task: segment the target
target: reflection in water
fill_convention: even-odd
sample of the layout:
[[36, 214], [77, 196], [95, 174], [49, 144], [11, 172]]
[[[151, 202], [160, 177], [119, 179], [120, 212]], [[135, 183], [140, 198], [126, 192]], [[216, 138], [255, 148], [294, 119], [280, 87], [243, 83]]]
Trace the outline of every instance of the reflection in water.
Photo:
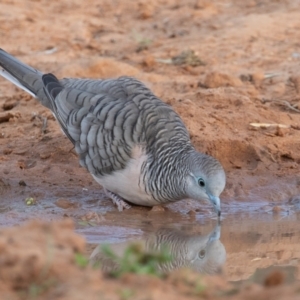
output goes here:
[[[149, 235], [143, 240], [138, 241], [143, 245], [144, 250], [148, 252], [155, 251], [159, 252], [164, 247], [168, 249], [172, 256], [172, 261], [170, 262], [160, 264], [158, 268], [164, 272], [169, 272], [176, 269], [184, 267], [188, 267], [198, 272], [208, 274], [215, 274], [221, 272], [222, 267], [226, 260], [226, 249], [220, 241], [220, 233], [221, 227], [219, 223], [210, 234], [204, 235], [195, 234], [189, 235], [181, 231], [168, 229], [160, 229]], [[90, 262], [92, 265], [99, 264], [106, 273], [117, 269], [118, 267], [117, 263], [110, 258], [107, 257], [102, 251], [102, 246], [100, 243], [94, 250], [90, 257]], [[118, 257], [122, 257], [130, 242], [109, 245], [111, 248]]]

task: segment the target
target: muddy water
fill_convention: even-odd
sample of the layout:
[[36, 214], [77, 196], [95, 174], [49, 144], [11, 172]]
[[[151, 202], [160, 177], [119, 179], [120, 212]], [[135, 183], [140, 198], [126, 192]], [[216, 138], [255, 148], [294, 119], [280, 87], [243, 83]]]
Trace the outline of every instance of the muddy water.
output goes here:
[[91, 226], [81, 227], [77, 231], [85, 236], [90, 244], [91, 259], [93, 262], [102, 261], [101, 246], [108, 243], [117, 254], [121, 255], [128, 244], [133, 241], [138, 241], [148, 249], [159, 249], [163, 243], [173, 250], [174, 264], [161, 267], [170, 271], [179, 267], [186, 266], [190, 267], [201, 273], [215, 274], [222, 271], [229, 280], [236, 281], [259, 277], [260, 269], [268, 271], [270, 266], [277, 266], [281, 268], [291, 267], [292, 277], [296, 277], [297, 265], [300, 258], [300, 231], [298, 226], [300, 218], [300, 212], [293, 206], [274, 206], [251, 203], [247, 204], [243, 203], [225, 207], [220, 227], [214, 216], [194, 215], [190, 213], [184, 214], [169, 210], [162, 212], [150, 212], [140, 208], [140, 213], [133, 216], [130, 212], [123, 214], [114, 213], [103, 215], [101, 221], [102, 225], [91, 224]]
[[[174, 256], [176, 260], [172, 266], [163, 266], [163, 268], [174, 269], [183, 266], [188, 266], [200, 272], [213, 274], [222, 271], [229, 280], [237, 281], [247, 279], [259, 268], [266, 268], [272, 266], [297, 266], [300, 255], [300, 232], [299, 227], [300, 211], [296, 203], [292, 205], [278, 205], [260, 201], [254, 202], [223, 201], [221, 226], [219, 226], [215, 215], [210, 206], [196, 203], [192, 201], [184, 201], [169, 205], [165, 209], [156, 211], [142, 207], [133, 207], [129, 210], [119, 213], [113, 206], [110, 200], [105, 198], [98, 189], [89, 189], [77, 187], [75, 191], [55, 186], [51, 187], [47, 192], [42, 194], [31, 186], [16, 194], [13, 189], [4, 187], [1, 195], [0, 218], [0, 227], [12, 226], [33, 219], [54, 220], [69, 217], [75, 221], [77, 232], [86, 237], [88, 244], [88, 255], [92, 254], [94, 260], [102, 257], [97, 254], [100, 245], [109, 243], [120, 255], [128, 243], [134, 241], [139, 241], [146, 247], [159, 248], [162, 240], [174, 250]], [[24, 202], [25, 196], [29, 194], [29, 189], [31, 195], [35, 195], [37, 202], [31, 206], [27, 206]]]

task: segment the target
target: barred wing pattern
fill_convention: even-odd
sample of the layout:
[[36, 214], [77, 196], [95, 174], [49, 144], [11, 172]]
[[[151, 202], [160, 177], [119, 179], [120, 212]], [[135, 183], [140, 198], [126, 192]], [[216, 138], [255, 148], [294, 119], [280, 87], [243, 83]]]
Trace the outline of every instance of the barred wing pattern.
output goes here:
[[[143, 84], [134, 78], [126, 77], [121, 77], [117, 79], [100, 80], [80, 79], [64, 79], [59, 82], [63, 89], [57, 91], [57, 95], [50, 89], [55, 89], [54, 85], [44, 84], [50, 95], [54, 94], [53, 100], [55, 104], [54, 111], [63, 129], [75, 146], [76, 151], [80, 157], [80, 164], [85, 167], [95, 176], [102, 176], [124, 168], [131, 157], [132, 150], [135, 145], [139, 145], [149, 152], [151, 146], [153, 153], [160, 148], [160, 144], [155, 146], [156, 137], [164, 136], [163, 142], [168, 144], [168, 136], [174, 136], [173, 128], [179, 122], [188, 140], [188, 133], [178, 115], [167, 105], [160, 100]], [[168, 123], [163, 119], [169, 119]]]

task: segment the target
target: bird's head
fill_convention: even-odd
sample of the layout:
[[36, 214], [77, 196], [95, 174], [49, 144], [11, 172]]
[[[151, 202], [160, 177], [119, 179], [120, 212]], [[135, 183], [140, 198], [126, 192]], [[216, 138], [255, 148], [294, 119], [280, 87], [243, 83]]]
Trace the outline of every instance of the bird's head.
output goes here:
[[201, 201], [202, 200], [208, 201], [211, 203], [218, 214], [219, 217], [221, 213], [220, 200], [219, 196], [224, 189], [226, 182], [226, 176], [223, 168], [219, 161], [210, 156], [200, 153], [196, 152], [189, 158], [189, 169], [187, 173], [186, 184], [185, 188], [186, 190], [187, 197], [192, 199]]

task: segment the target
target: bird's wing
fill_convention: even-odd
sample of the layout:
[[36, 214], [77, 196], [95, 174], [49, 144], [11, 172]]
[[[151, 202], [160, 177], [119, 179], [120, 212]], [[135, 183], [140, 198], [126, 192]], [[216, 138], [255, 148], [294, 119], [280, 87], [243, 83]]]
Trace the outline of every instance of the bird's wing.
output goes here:
[[43, 75], [43, 79], [46, 94], [50, 98], [53, 105], [53, 111], [63, 130], [75, 146], [76, 151], [80, 157], [80, 164], [88, 169], [94, 176], [102, 176], [124, 168], [131, 157], [132, 150], [135, 145], [141, 142], [143, 127], [138, 107], [133, 101], [129, 101], [125, 91], [120, 86], [118, 83], [111, 80], [96, 81], [92, 80], [75, 80], [66, 82], [65, 80], [59, 81], [51, 74]]
[[[99, 105], [99, 110], [103, 103], [111, 103], [108, 105], [120, 107], [120, 111], [128, 112], [126, 118], [130, 117], [128, 122], [136, 122], [134, 128], [135, 134], [132, 135], [136, 142], [141, 143], [146, 147], [146, 152], [150, 153], [155, 161], [156, 153], [162, 149], [162, 145], [167, 146], [178, 142], [190, 144], [189, 134], [180, 116], [168, 105], [156, 97], [143, 83], [136, 79], [131, 77], [124, 76], [117, 79], [96, 80], [86, 79], [64, 79], [60, 81], [64, 86], [70, 88], [82, 91], [82, 99], [86, 92], [98, 95], [106, 95]], [[90, 103], [93, 101], [84, 99], [81, 101]], [[83, 102], [79, 105], [85, 105]], [[122, 108], [124, 105], [124, 111]]]

